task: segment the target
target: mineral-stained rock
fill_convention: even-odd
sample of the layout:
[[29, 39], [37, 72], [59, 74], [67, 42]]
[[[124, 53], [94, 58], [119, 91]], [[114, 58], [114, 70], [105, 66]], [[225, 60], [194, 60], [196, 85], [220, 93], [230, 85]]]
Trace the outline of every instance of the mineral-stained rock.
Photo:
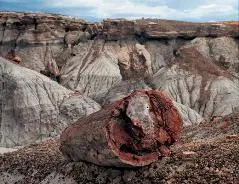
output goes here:
[[106, 39], [111, 40], [125, 39], [127, 38], [134, 37], [135, 35], [149, 39], [170, 38], [175, 38], [179, 37], [188, 38], [203, 37], [228, 36], [232, 36], [237, 37], [239, 33], [238, 32], [238, 25], [230, 25], [222, 23], [194, 23], [175, 21], [164, 20], [152, 19], [145, 19], [133, 21], [122, 20], [120, 19], [113, 20], [105, 20], [103, 23], [103, 35]]
[[92, 100], [81, 95], [73, 96], [74, 92], [69, 90], [39, 73], [12, 63], [0, 57], [0, 102], [1, 106], [0, 111], [0, 146], [11, 147], [33, 143], [40, 141], [45, 138], [59, 135], [64, 128], [79, 118], [94, 112], [100, 109], [100, 106]]
[[193, 39], [190, 43], [185, 45], [184, 47], [194, 47], [206, 58], [211, 58], [213, 62], [223, 69], [230, 69], [230, 71], [233, 71], [239, 73], [239, 44], [238, 40], [230, 37], [219, 37], [215, 38], [197, 38]]
[[142, 166], [147, 165], [157, 160], [157, 159], [170, 153], [169, 147], [176, 141], [178, 140], [182, 122], [182, 121], [180, 116], [169, 97], [161, 92], [157, 91], [136, 91], [128, 96], [110, 105], [106, 106], [101, 110], [85, 118], [79, 120], [73, 125], [66, 129], [61, 136], [61, 151], [69, 158], [74, 161], [78, 161], [83, 160], [104, 166], [129, 167]]

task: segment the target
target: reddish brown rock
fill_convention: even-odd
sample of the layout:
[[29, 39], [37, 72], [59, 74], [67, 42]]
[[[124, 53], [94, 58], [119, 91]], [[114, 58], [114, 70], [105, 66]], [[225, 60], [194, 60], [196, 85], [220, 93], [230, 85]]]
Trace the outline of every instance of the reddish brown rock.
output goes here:
[[74, 161], [78, 161], [83, 160], [94, 163], [98, 165], [108, 166], [125, 167], [129, 166], [131, 167], [147, 165], [170, 153], [170, 147], [174, 142], [178, 140], [182, 122], [180, 115], [167, 95], [158, 91], [144, 91], [137, 91], [111, 105], [107, 106], [101, 110], [85, 118], [79, 120], [75, 124], [64, 131], [61, 136], [61, 152]]
[[18, 56], [16, 54], [14, 50], [11, 50], [11, 52], [10, 50], [6, 56], [6, 59], [16, 64], [20, 64], [21, 62], [21, 58]]
[[103, 22], [103, 34], [106, 39], [115, 40], [138, 36], [139, 37], [148, 39], [169, 38], [184, 38], [207, 37], [213, 37], [228, 36], [237, 37], [239, 36], [238, 27], [238, 22], [227, 23], [227, 22], [203, 23], [197, 23], [177, 21], [170, 20], [152, 19], [143, 19], [132, 21], [121, 19], [108, 19]]

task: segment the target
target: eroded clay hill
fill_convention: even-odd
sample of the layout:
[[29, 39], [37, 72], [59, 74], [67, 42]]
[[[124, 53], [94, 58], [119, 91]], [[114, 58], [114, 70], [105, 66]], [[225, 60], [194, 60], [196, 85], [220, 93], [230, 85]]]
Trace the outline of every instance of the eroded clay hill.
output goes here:
[[49, 137], [53, 137], [57, 136], [69, 125], [79, 118], [90, 114], [100, 109], [100, 105], [90, 99], [63, 87], [56, 82], [41, 74], [10, 62], [0, 57], [0, 82], [1, 80], [0, 89], [0, 102], [1, 106], [0, 113], [0, 128], [0, 147], [13, 147], [39, 142]]
[[[52, 124], [57, 124], [57, 132], [59, 127], [75, 121], [78, 117], [78, 111], [71, 107], [80, 108], [83, 116], [100, 109], [99, 104], [103, 106], [109, 104], [126, 96], [137, 89], [151, 89], [165, 91], [172, 99], [174, 104], [178, 109], [183, 119], [184, 126], [195, 124], [216, 116], [222, 116], [239, 111], [239, 28], [237, 22], [195, 23], [149, 19], [130, 21], [122, 19], [112, 20], [108, 19], [100, 23], [89, 23], [83, 20], [75, 19], [59, 15], [49, 14], [19, 13], [11, 12], [0, 12], [0, 55], [8, 60], [1, 59], [2, 93], [2, 104], [1, 109], [2, 117], [0, 122], [2, 129], [1, 144], [9, 146], [24, 145], [29, 137], [21, 141], [18, 137], [22, 134], [32, 134], [30, 129], [38, 127], [41, 122], [45, 122], [43, 130], [34, 129], [40, 137], [47, 135], [51, 136], [57, 134], [51, 129]], [[69, 93], [78, 94], [80, 99], [68, 99], [62, 111], [62, 105]], [[12, 127], [20, 127], [13, 131]], [[64, 115], [63, 120], [58, 118]], [[72, 109], [69, 113], [67, 109]]]
[[[105, 20], [101, 23], [90, 23], [83, 20], [52, 14], [0, 12], [0, 147], [11, 147], [26, 146], [14, 152], [0, 155], [0, 182], [9, 183], [73, 184], [80, 183], [237, 183], [239, 178], [238, 169], [238, 153], [239, 69], [239, 22], [194, 23], [164, 20], [146, 19], [130, 21], [122, 19]], [[144, 160], [147, 156], [156, 153], [166, 157], [160, 159]], [[156, 98], [154, 94], [165, 94], [169, 105], [163, 105], [161, 98]], [[174, 115], [157, 113], [160, 108], [168, 110], [173, 109]], [[137, 168], [116, 168], [127, 164], [138, 166], [149, 165]], [[58, 140], [59, 136], [66, 127], [70, 127], [61, 136], [61, 146]], [[140, 157], [142, 162], [135, 162], [134, 157]], [[131, 126], [125, 129], [125, 123], [129, 121]], [[150, 111], [148, 106], [153, 107], [155, 111]], [[51, 136], [55, 139], [44, 141]], [[120, 106], [111, 106], [120, 102]], [[137, 101], [133, 98], [136, 93]], [[161, 122], [162, 126], [155, 126]], [[123, 143], [127, 147], [120, 147]], [[178, 134], [181, 138], [178, 142]], [[130, 151], [132, 157], [128, 157]], [[153, 94], [149, 95], [151, 89]], [[142, 128], [137, 129], [136, 125]], [[137, 91], [141, 91], [139, 96]]]

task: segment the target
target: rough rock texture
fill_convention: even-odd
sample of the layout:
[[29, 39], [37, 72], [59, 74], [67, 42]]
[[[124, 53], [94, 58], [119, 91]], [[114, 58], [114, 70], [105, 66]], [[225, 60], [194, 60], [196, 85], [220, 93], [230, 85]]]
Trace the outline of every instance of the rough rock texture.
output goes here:
[[140, 44], [136, 43], [134, 48], [133, 48], [132, 52], [129, 52], [126, 46], [121, 48], [119, 56], [119, 64], [122, 77], [123, 75], [123, 80], [132, 79], [137, 79], [144, 78], [152, 74], [152, 69], [150, 53], [145, 49], [145, 46]]
[[204, 121], [203, 115], [202, 117], [197, 111], [196, 111], [187, 106], [180, 103], [177, 103], [175, 100], [174, 102], [174, 106], [176, 107], [180, 114], [183, 121], [183, 126], [190, 126], [196, 124], [197, 124]]
[[[41, 141], [48, 137], [59, 135], [63, 129], [80, 118], [78, 125], [85, 128], [76, 131], [74, 144], [81, 145], [80, 149], [72, 147], [69, 157], [79, 162], [68, 162], [59, 150], [59, 141], [49, 140], [39, 144], [35, 144], [10, 153], [0, 155], [0, 183], [36, 184], [37, 183], [45, 184], [108, 183], [234, 183], [238, 183], [239, 173], [238, 123], [239, 99], [239, 22], [194, 23], [164, 20], [146, 19], [131, 21], [120, 19], [112, 20], [108, 19], [100, 23], [88, 23], [82, 20], [59, 15], [51, 14], [0, 12], [0, 82], [0, 146], [13, 147]], [[149, 118], [148, 109], [148, 95], [136, 102], [131, 99], [130, 103], [115, 107], [108, 105], [124, 98], [123, 103], [129, 94], [140, 89], [162, 91], [171, 97], [170, 104], [177, 108], [176, 113], [181, 115], [184, 127], [181, 136], [181, 141], [172, 147], [170, 157], [165, 157], [145, 167], [132, 169], [109, 167], [103, 167], [78, 160], [85, 160], [102, 165], [125, 166], [127, 158], [127, 165], [147, 165], [146, 162], [138, 162], [133, 159], [143, 157], [156, 148], [151, 144], [157, 137], [161, 141], [159, 153], [166, 155], [168, 145], [164, 140], [173, 135], [167, 136], [169, 130], [166, 128], [151, 132], [147, 125], [154, 125], [154, 121], [162, 116], [157, 117], [145, 124], [143, 120]], [[140, 125], [146, 135], [142, 136], [134, 124], [130, 137], [121, 128], [126, 116], [133, 120], [130, 125], [140, 120]], [[111, 139], [111, 145], [119, 143], [126, 143], [117, 153], [130, 152], [132, 158], [113, 153], [112, 150], [117, 151], [120, 144], [111, 149], [106, 141]], [[107, 123], [107, 118], [115, 121], [108, 123], [112, 125], [109, 139], [104, 131], [104, 127]], [[105, 107], [100, 112], [100, 106], [89, 96]], [[124, 110], [124, 118], [117, 116], [123, 114], [120, 110]], [[101, 157], [110, 153], [109, 158]], [[154, 139], [147, 139], [154, 134]], [[149, 103], [155, 105], [155, 101]], [[118, 135], [116, 141], [112, 141]], [[11, 61], [6, 61], [3, 57]], [[54, 82], [51, 78], [59, 83]]]
[[100, 107], [97, 103], [90, 99], [82, 96], [73, 92], [44, 76], [36, 72], [14, 64], [0, 57], [0, 71], [1, 75], [0, 92], [1, 90], [0, 101], [1, 106], [0, 115], [0, 125], [1, 129], [0, 134], [0, 146], [12, 147], [36, 142], [48, 137], [57, 136], [65, 127], [79, 118], [92, 113], [100, 109]]
[[70, 184], [80, 183], [85, 184], [98, 184], [102, 183], [117, 184], [143, 184], [147, 183], [149, 184], [164, 183], [168, 184], [173, 183], [200, 183], [204, 184], [213, 183], [238, 183], [239, 174], [238, 170], [239, 162], [239, 139], [238, 135], [239, 131], [239, 114], [232, 114], [223, 118], [185, 128], [182, 130], [181, 142], [172, 147], [172, 152], [170, 157], [165, 157], [157, 162], [145, 167], [132, 169], [124, 168], [114, 168], [97, 166], [91, 163], [83, 162], [70, 162], [65, 159], [59, 150], [59, 143], [53, 140], [49, 140], [42, 143], [24, 148], [12, 153], [8, 153], [0, 156], [0, 181], [4, 181], [7, 184], [12, 184], [14, 180], [18, 184], [23, 184], [27, 183], [32, 184], [52, 184], [66, 182]]
[[190, 47], [193, 46], [206, 58], [212, 58], [213, 62], [223, 69], [232, 71], [236, 73], [239, 73], [238, 67], [239, 59], [239, 44], [238, 40], [230, 37], [219, 37], [217, 38], [197, 38], [193, 40], [192, 40], [190, 44], [186, 45], [186, 47]]
[[[68, 89], [76, 91], [93, 99], [103, 105], [127, 95], [137, 89], [161, 89], [171, 96], [183, 119], [185, 127], [216, 116], [225, 115], [239, 110], [238, 90], [239, 86], [239, 40], [239, 27], [237, 22], [194, 23], [164, 20], [148, 19], [129, 21], [123, 19], [105, 20], [101, 23], [89, 23], [82, 20], [54, 14], [0, 12], [0, 54], [6, 58], [12, 50], [18, 58], [20, 65], [29, 68], [46, 75], [57, 81]], [[61, 106], [60, 111], [67, 115], [62, 117], [65, 122], [69, 115], [73, 122], [78, 117], [72, 112], [77, 112], [70, 106], [74, 98], [64, 103], [71, 109], [68, 113]]]
[[226, 115], [238, 110], [239, 104], [238, 102], [239, 98], [239, 85], [231, 80], [230, 79], [234, 77], [228, 72], [217, 67], [214, 63], [209, 60], [205, 58], [193, 47], [189, 47], [180, 49], [178, 52], [179, 55], [171, 66], [165, 67], [159, 70], [150, 80], [151, 84], [157, 89], [165, 91], [177, 102], [182, 104], [193, 109], [205, 118], [209, 118], [213, 116], [221, 116]]
[[110, 105], [106, 106], [101, 110], [86, 117], [81, 119], [71, 126], [70, 126], [61, 134], [61, 145], [60, 149], [70, 160], [77, 161], [81, 161], [83, 160], [104, 166], [125, 167], [132, 167], [148, 165], [162, 157], [168, 155], [170, 152], [169, 147], [178, 140], [182, 124], [181, 118], [171, 100], [164, 94], [158, 91], [144, 91], [137, 91], [122, 99]]
[[117, 44], [111, 43], [107, 43], [103, 40], [99, 40], [95, 41], [91, 41], [80, 43], [76, 46], [74, 48], [72, 51], [73, 56], [69, 59], [63, 67], [61, 71], [61, 83], [68, 88], [76, 90], [81, 92], [90, 97], [95, 98], [99, 95], [105, 93], [109, 89], [116, 84], [121, 81], [121, 77], [117, 58], [118, 54], [116, 53], [119, 47]]
[[145, 19], [133, 21], [129, 21], [120, 19], [112, 20], [104, 20], [103, 31], [103, 35], [106, 39], [115, 40], [137, 36], [142, 37], [148, 39], [171, 38], [175, 38], [179, 37], [186, 38], [205, 37], [212, 36], [231, 36], [238, 37], [239, 33], [238, 32], [238, 25], [219, 23], [196, 23], [198, 24], [193, 23], [176, 21], [163, 20], [151, 19]]
[[[87, 40], [94, 36], [94, 24], [89, 24], [82, 20], [69, 18], [65, 16], [56, 15], [52, 14], [22, 13], [6, 12], [0, 12], [0, 52], [2, 56], [6, 56], [8, 52], [12, 49], [16, 51], [16, 54], [20, 57], [22, 61], [21, 65], [37, 71], [46, 70], [51, 70], [48, 66], [50, 61], [57, 62], [58, 67], [61, 68], [65, 64], [66, 60], [70, 53], [71, 45], [74, 45], [81, 41]], [[62, 52], [66, 53], [64, 57], [62, 57]], [[97, 29], [99, 32], [100, 28], [99, 24]]]

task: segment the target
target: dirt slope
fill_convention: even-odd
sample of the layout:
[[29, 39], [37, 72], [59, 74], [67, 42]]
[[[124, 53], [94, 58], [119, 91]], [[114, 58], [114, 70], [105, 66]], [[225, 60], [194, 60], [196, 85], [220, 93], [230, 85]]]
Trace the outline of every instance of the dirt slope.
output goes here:
[[239, 174], [238, 170], [239, 164], [239, 114], [232, 114], [221, 119], [202, 123], [198, 126], [193, 126], [183, 129], [181, 141], [172, 148], [172, 153], [170, 157], [166, 157], [149, 166], [136, 169], [113, 168], [107, 167], [100, 167], [90, 163], [81, 162], [75, 163], [69, 163], [58, 150], [59, 145], [58, 141], [50, 140], [38, 145], [32, 145], [14, 152], [5, 154], [0, 156], [0, 178], [7, 183], [11, 183], [9, 178], [14, 178], [16, 183], [43, 183], [65, 183], [69, 184], [78, 183], [152, 183], [232, 183], [238, 183]]

